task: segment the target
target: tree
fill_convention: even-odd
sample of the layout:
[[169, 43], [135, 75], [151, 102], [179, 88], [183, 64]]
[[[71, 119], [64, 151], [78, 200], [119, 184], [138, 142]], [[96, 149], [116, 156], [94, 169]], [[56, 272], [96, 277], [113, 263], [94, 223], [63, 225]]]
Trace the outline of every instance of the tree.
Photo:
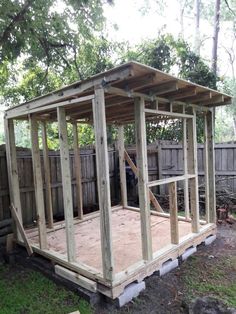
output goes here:
[[199, 0], [195, 0], [194, 3], [194, 8], [195, 26], [195, 33], [194, 48], [194, 52], [198, 55], [200, 55], [200, 9], [201, 1]]
[[17, 68], [16, 64], [21, 63], [21, 71], [31, 71], [37, 66], [44, 74], [41, 80], [45, 79], [50, 71], [63, 73], [72, 69], [76, 72], [77, 79], [84, 78], [78, 62], [79, 55], [82, 48], [95, 40], [95, 32], [99, 32], [102, 30], [104, 21], [102, 7], [102, 0], [62, 0], [59, 2], [55, 0], [27, 0], [23, 1], [17, 0], [2, 0], [0, 4], [0, 66], [1, 80], [0, 85], [2, 88], [8, 83], [19, 79], [18, 75], [12, 75], [12, 67]]
[[[192, 51], [187, 43], [180, 39], [176, 40], [170, 35], [161, 35], [157, 40], [148, 40], [137, 46], [132, 50], [127, 51], [122, 60], [123, 61], [135, 60], [142, 63], [149, 65], [163, 71], [176, 74], [176, 67], [177, 65], [178, 76], [196, 83], [202, 85], [212, 88], [216, 88], [217, 77], [203, 61], [199, 55], [197, 55]], [[173, 139], [178, 141], [182, 139], [182, 129], [180, 120], [172, 120], [166, 121], [164, 120], [157, 123], [147, 123], [147, 141], [149, 143], [157, 139]], [[126, 139], [129, 144], [134, 143], [134, 131], [133, 126], [129, 125], [125, 130]], [[197, 135], [199, 143], [203, 141], [203, 121], [199, 118], [197, 121]]]
[[211, 68], [214, 73], [216, 74], [217, 72], [217, 59], [218, 41], [219, 30], [220, 18], [220, 10], [221, 0], [215, 0], [215, 4], [214, 23], [213, 38], [212, 49]]

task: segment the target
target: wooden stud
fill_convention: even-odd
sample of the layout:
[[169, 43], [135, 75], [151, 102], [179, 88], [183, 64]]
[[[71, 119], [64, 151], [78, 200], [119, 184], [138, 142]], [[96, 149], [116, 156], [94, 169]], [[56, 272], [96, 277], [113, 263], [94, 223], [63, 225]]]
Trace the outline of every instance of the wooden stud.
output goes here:
[[124, 151], [125, 153], [124, 140], [124, 128], [121, 124], [118, 128], [118, 146], [119, 162], [120, 180], [121, 198], [121, 203], [125, 208], [127, 205], [127, 192], [126, 175], [125, 158]]
[[81, 168], [81, 164], [80, 151], [78, 137], [78, 127], [76, 122], [74, 122], [73, 125], [73, 142], [74, 154], [75, 166], [76, 186], [77, 203], [78, 213], [78, 217], [79, 219], [83, 219], [83, 202], [82, 185]]
[[42, 133], [43, 153], [44, 168], [45, 180], [45, 187], [46, 205], [46, 209], [48, 222], [48, 226], [49, 228], [53, 228], [53, 211], [52, 204], [51, 187], [50, 168], [50, 164], [48, 150], [47, 137], [47, 133], [46, 122], [41, 122], [42, 128]]
[[76, 260], [75, 245], [74, 233], [73, 210], [72, 190], [71, 183], [70, 158], [69, 153], [68, 141], [67, 126], [66, 119], [65, 108], [59, 106], [57, 109], [59, 134], [60, 148], [61, 169], [62, 179], [63, 194], [64, 210], [66, 232], [67, 250], [67, 256], [69, 262], [73, 262]]
[[107, 141], [106, 126], [105, 107], [104, 90], [101, 88], [95, 88], [95, 97], [93, 103], [93, 116], [95, 136], [96, 156], [97, 178], [98, 192], [99, 200], [100, 218], [101, 240], [102, 257], [103, 271], [103, 275], [105, 279], [110, 281], [113, 280], [114, 274], [114, 267], [112, 247], [111, 215], [110, 185]]
[[209, 172], [208, 157], [209, 145], [207, 133], [207, 117], [208, 116], [204, 115], [204, 170], [205, 188], [205, 218], [208, 224], [210, 222], [209, 215]]
[[190, 193], [191, 214], [192, 222], [192, 232], [197, 233], [199, 232], [200, 225], [199, 222], [199, 205], [198, 182], [198, 178], [197, 173], [198, 175], [197, 154], [197, 143], [196, 120], [196, 112], [193, 108], [193, 113], [194, 115], [193, 119], [188, 119], [187, 125], [188, 133], [188, 172], [190, 175], [194, 175], [194, 177], [189, 179]]
[[33, 173], [34, 179], [34, 184], [35, 198], [37, 214], [37, 220], [39, 232], [39, 240], [41, 249], [47, 249], [47, 237], [46, 233], [45, 210], [44, 201], [43, 186], [42, 175], [40, 155], [39, 145], [38, 130], [38, 121], [33, 117], [31, 116], [29, 117], [30, 127], [31, 144], [32, 154]]
[[[187, 121], [185, 117], [182, 121], [183, 127], [183, 163], [184, 175], [187, 175], [188, 173], [188, 169], [187, 150]], [[187, 177], [184, 181], [184, 202], [185, 212], [185, 216], [188, 220], [190, 218], [189, 205], [189, 186]]]
[[209, 192], [208, 192], [209, 214], [209, 222], [212, 223], [216, 223], [216, 206], [215, 185], [215, 160], [214, 139], [214, 116], [212, 111], [209, 111], [206, 116], [206, 124], [207, 138], [208, 154], [207, 158], [208, 172]]
[[10, 207], [12, 216], [14, 220], [15, 221], [19, 231], [20, 232], [25, 245], [27, 250], [28, 255], [31, 256], [33, 253], [33, 251], [27, 236], [24, 230], [24, 228], [21, 221], [20, 220], [18, 213], [12, 202]]
[[179, 244], [179, 235], [178, 220], [178, 216], [177, 197], [177, 184], [176, 182], [172, 182], [168, 184], [169, 197], [170, 203], [169, 201], [170, 211], [170, 220], [171, 238], [171, 243], [174, 244]]
[[[131, 168], [136, 177], [138, 177], [138, 170], [137, 168], [130, 157], [126, 150], [124, 150], [124, 155], [125, 159]], [[158, 212], [164, 212], [160, 205], [155, 196], [152, 192], [150, 188], [149, 190], [149, 196], [150, 200], [155, 208]]]
[[[19, 180], [17, 162], [16, 152], [15, 139], [14, 126], [14, 122], [11, 118], [10, 120], [5, 118], [4, 121], [5, 133], [6, 151], [7, 165], [8, 175], [9, 185], [10, 199], [11, 203], [15, 203], [14, 204], [17, 209], [19, 219], [22, 224], [22, 213], [21, 202], [20, 193]], [[19, 229], [17, 227], [17, 235], [18, 241], [22, 239]]]
[[141, 218], [141, 227], [142, 249], [143, 260], [152, 260], [152, 238], [151, 234], [150, 213], [150, 203], [148, 189], [147, 187], [148, 179], [147, 150], [146, 141], [146, 134], [145, 111], [145, 104], [143, 98], [135, 98], [135, 124], [136, 140], [137, 156], [138, 178], [139, 199], [139, 203]]

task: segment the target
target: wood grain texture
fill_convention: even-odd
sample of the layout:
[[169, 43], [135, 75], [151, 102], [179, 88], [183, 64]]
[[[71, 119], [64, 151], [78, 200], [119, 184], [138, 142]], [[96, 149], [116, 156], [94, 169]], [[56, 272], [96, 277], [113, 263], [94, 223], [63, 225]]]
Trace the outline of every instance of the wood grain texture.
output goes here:
[[41, 165], [39, 145], [38, 132], [38, 122], [35, 118], [31, 116], [29, 119], [30, 125], [30, 134], [31, 140], [32, 158], [33, 170], [34, 184], [34, 188], [36, 205], [37, 215], [37, 222], [39, 231], [40, 243], [40, 248], [45, 249], [47, 249], [46, 228], [44, 199], [43, 186], [43, 185]]
[[104, 92], [102, 88], [96, 88], [95, 91], [95, 97], [93, 103], [93, 114], [95, 137], [96, 154], [97, 176], [97, 181], [99, 201], [100, 216], [100, 220], [101, 242], [102, 253], [103, 275], [106, 280], [112, 280], [114, 275], [114, 266], [112, 246], [111, 214], [110, 188], [109, 173], [108, 151], [107, 146], [106, 122], [105, 113], [105, 109]]
[[144, 261], [145, 260], [152, 260], [152, 242], [150, 220], [150, 202], [148, 190], [147, 186], [148, 180], [147, 150], [146, 141], [146, 128], [144, 106], [145, 108], [144, 99], [142, 98], [135, 98], [135, 127], [136, 139], [137, 159], [138, 179], [139, 201], [141, 224], [142, 251]]
[[74, 234], [73, 211], [73, 204], [72, 195], [71, 180], [70, 163], [69, 154], [68, 139], [66, 118], [65, 110], [62, 106], [57, 108], [58, 120], [59, 135], [60, 147], [61, 173], [62, 177], [63, 197], [64, 207], [64, 212], [66, 227], [67, 251], [68, 262], [75, 262], [75, 243]]

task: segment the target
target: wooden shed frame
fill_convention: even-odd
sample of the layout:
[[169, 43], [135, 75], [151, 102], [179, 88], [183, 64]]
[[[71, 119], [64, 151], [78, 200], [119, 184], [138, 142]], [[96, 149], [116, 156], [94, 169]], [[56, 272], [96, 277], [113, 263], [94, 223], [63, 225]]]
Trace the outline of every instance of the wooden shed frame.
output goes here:
[[[98, 291], [111, 298], [116, 298], [121, 294], [126, 286], [135, 281], [139, 281], [160, 269], [165, 262], [181, 255], [190, 247], [196, 246], [209, 236], [216, 233], [215, 179], [214, 156], [214, 134], [213, 107], [231, 103], [231, 97], [213, 90], [179, 79], [150, 67], [134, 62], [130, 62], [113, 69], [9, 109], [5, 113], [6, 149], [11, 201], [17, 210], [20, 223], [22, 224], [22, 212], [19, 185], [14, 129], [14, 120], [29, 120], [30, 129], [36, 205], [38, 219], [36, 228], [25, 230], [26, 236], [33, 251], [51, 260], [64, 269], [68, 279], [73, 280], [92, 291]], [[183, 139], [184, 175], [152, 181], [148, 180], [146, 134], [145, 122], [160, 119], [181, 119], [183, 123]], [[120, 209], [140, 213], [142, 254], [142, 259], [118, 273], [114, 273], [114, 257], [113, 252], [111, 218], [113, 212]], [[99, 211], [84, 216], [81, 185], [81, 176], [77, 125], [81, 120], [94, 125], [96, 150], [97, 180], [99, 203]], [[46, 125], [48, 121], [58, 121], [65, 222], [53, 223]], [[102, 272], [76, 260], [74, 226], [99, 216], [100, 222], [102, 260]], [[118, 142], [120, 173], [121, 204], [111, 208], [106, 124], [115, 124], [118, 128]], [[196, 119], [197, 114], [204, 117], [205, 155], [206, 221], [199, 220]], [[168, 218], [170, 222], [171, 238], [169, 245], [153, 253], [150, 219], [151, 215]], [[73, 208], [67, 127], [67, 123], [73, 123], [76, 176], [78, 217], [73, 217]], [[126, 182], [125, 161], [129, 164], [138, 177], [139, 208], [128, 207]], [[124, 124], [135, 122], [137, 158], [137, 169], [127, 153], [124, 144]], [[58, 253], [48, 248], [47, 235], [51, 232], [62, 228], [65, 230], [67, 243], [67, 254]], [[150, 188], [163, 184], [168, 184], [170, 200], [170, 213], [163, 213], [161, 207]], [[185, 209], [185, 217], [179, 217], [177, 207], [177, 181], [184, 181]], [[43, 154], [45, 178], [45, 186], [43, 186], [38, 134], [39, 122], [42, 126]], [[178, 221], [191, 222], [191, 233], [183, 238], [179, 236]], [[17, 240], [19, 244], [25, 245], [19, 225], [17, 223]], [[37, 233], [40, 241], [37, 245], [30, 242], [30, 236]], [[150, 210], [150, 200], [155, 207], [155, 211]], [[45, 218], [45, 210], [47, 215], [47, 222]]]

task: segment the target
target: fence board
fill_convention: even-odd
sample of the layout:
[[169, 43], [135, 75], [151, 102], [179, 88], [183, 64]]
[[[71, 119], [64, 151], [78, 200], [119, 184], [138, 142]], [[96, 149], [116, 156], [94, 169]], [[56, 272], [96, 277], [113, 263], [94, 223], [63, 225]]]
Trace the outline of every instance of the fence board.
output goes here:
[[[148, 147], [148, 158], [149, 180], [156, 180], [161, 176], [164, 178], [183, 174], [183, 159], [182, 144], [161, 142], [162, 155], [162, 159], [158, 161], [158, 147], [154, 145]], [[33, 224], [36, 219], [34, 190], [32, 168], [31, 152], [26, 149], [17, 149], [17, 160], [19, 172], [23, 220], [25, 225]], [[82, 188], [83, 200], [85, 213], [96, 210], [98, 206], [97, 192], [96, 173], [95, 150], [92, 148], [81, 148]], [[217, 178], [230, 178], [225, 181], [219, 183], [220, 187], [228, 185], [231, 190], [236, 193], [236, 179], [231, 179], [232, 175], [236, 177], [236, 144], [217, 144], [215, 149], [216, 157], [216, 161], [215, 165]], [[61, 174], [59, 152], [55, 151], [49, 151], [50, 170], [51, 176], [52, 200], [53, 211], [54, 217], [63, 218], [63, 203]], [[6, 162], [6, 156], [4, 146], [0, 146], [0, 221], [10, 218], [8, 182]], [[118, 155], [113, 147], [109, 149], [109, 169], [111, 188], [111, 198], [112, 204], [117, 204], [120, 198], [119, 183]], [[129, 200], [137, 201], [137, 192], [136, 181], [131, 171], [127, 176], [127, 181], [128, 196]], [[203, 145], [198, 145], [198, 158], [199, 184], [204, 183], [204, 174]], [[70, 155], [72, 178], [73, 204], [76, 205], [76, 187], [74, 161], [74, 156], [71, 150]], [[134, 148], [129, 148], [128, 152], [134, 161], [136, 153]], [[153, 192], [158, 192], [158, 187], [154, 187]], [[158, 168], [160, 164], [162, 172], [160, 175]], [[167, 192], [166, 188], [163, 192]]]

